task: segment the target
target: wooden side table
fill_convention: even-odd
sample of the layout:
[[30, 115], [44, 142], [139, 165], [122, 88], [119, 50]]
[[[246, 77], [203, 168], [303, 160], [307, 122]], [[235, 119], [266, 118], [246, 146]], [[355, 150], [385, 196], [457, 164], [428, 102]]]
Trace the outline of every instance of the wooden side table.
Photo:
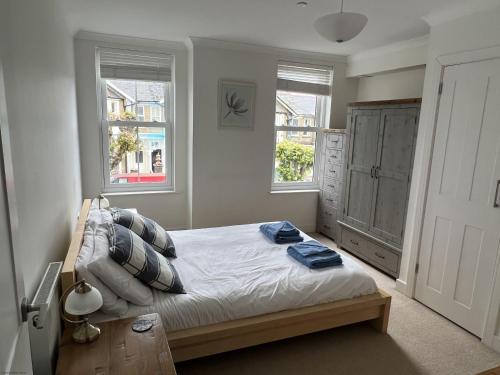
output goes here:
[[[96, 324], [101, 330], [101, 335], [94, 343], [80, 344], [73, 342], [71, 337], [72, 329], [66, 329], [63, 335], [60, 346], [56, 374], [60, 375], [119, 374], [137, 374], [141, 375], [158, 374], [176, 375], [176, 372], [160, 316], [156, 313], [133, 318], [128, 318]], [[154, 324], [152, 328], [145, 332], [140, 333], [132, 331], [132, 323], [140, 318], [153, 320]]]

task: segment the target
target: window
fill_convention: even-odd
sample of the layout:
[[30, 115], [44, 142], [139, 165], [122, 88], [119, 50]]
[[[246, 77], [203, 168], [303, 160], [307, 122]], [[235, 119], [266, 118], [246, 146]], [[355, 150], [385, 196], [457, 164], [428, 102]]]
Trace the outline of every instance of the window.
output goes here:
[[151, 107], [151, 120], [155, 122], [159, 122], [163, 121], [162, 115], [163, 111], [161, 105], [154, 105], [152, 106]]
[[329, 120], [331, 84], [333, 73], [331, 68], [322, 67], [302, 66], [291, 64], [279, 64], [278, 69], [278, 82], [276, 96], [276, 106], [274, 139], [273, 190], [308, 189], [317, 187], [317, 162], [318, 156], [316, 152], [317, 135], [321, 128], [328, 127]]
[[143, 151], [137, 151], [136, 154], [136, 162], [139, 163], [143, 163], [144, 153]]
[[136, 117], [137, 121], [143, 121], [145, 120], [144, 113], [144, 106], [142, 105], [137, 105], [136, 112]]
[[101, 118], [103, 141], [103, 150], [104, 192], [159, 190], [173, 190], [172, 178], [173, 174], [172, 168], [173, 150], [172, 146], [173, 124], [171, 117], [172, 90], [171, 77], [172, 56], [167, 55], [112, 49], [99, 49], [100, 63], [101, 105], [103, 110]]

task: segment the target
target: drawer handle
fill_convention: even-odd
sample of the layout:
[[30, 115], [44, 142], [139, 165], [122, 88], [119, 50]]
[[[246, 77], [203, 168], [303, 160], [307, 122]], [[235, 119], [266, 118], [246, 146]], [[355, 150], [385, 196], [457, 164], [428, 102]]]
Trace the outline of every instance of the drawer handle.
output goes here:
[[326, 198], [325, 200], [329, 202], [333, 202], [333, 199]]
[[331, 229], [331, 227], [327, 225], [323, 225], [323, 227], [327, 229]]
[[495, 208], [500, 206], [498, 202], [498, 198], [500, 187], [500, 180], [497, 180], [496, 189], [494, 199], [493, 207], [495, 207]]
[[327, 184], [328, 187], [335, 188], [335, 185], [329, 184]]
[[335, 173], [334, 174], [337, 172], [333, 169], [329, 169], [330, 174], [331, 173]]
[[324, 214], [329, 216], [333, 216], [333, 214], [327, 211], [325, 211]]
[[382, 255], [377, 252], [375, 252], [375, 254], [378, 258], [385, 259], [385, 256]]
[[358, 246], [359, 246], [359, 242], [355, 241], [351, 239], [350, 242], [355, 245]]

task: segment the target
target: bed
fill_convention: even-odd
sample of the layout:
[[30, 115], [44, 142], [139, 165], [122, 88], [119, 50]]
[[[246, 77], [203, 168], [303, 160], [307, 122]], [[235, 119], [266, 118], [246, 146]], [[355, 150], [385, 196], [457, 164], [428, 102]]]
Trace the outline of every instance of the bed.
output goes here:
[[[180, 276], [188, 293], [177, 295], [154, 291], [154, 303], [150, 306], [131, 306], [126, 316], [134, 316], [157, 311], [162, 317], [174, 361], [178, 362], [359, 322], [368, 321], [382, 333], [386, 333], [389, 316], [391, 297], [377, 288], [373, 280], [350, 257], [344, 257], [344, 266], [320, 270], [310, 270], [286, 256], [286, 245], [277, 245], [268, 240], [258, 230], [258, 224], [170, 232], [178, 253], [178, 258], [172, 261]], [[62, 285], [64, 290], [76, 280], [75, 263], [82, 243], [83, 233], [91, 202], [85, 199], [62, 271]], [[96, 315], [93, 320], [108, 320], [110, 317]]]

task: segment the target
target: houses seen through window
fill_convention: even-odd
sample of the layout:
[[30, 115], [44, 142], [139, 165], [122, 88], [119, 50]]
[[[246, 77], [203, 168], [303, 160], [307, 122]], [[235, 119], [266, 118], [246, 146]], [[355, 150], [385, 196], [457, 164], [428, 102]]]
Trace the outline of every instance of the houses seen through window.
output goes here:
[[102, 50], [100, 55], [102, 91], [105, 111], [102, 122], [104, 139], [105, 181], [104, 191], [152, 190], [167, 189], [171, 186], [172, 126], [169, 120], [171, 79], [171, 55], [154, 56], [149, 54], [142, 56], [139, 52], [116, 50]]
[[[165, 129], [161, 127], [135, 126], [118, 126], [109, 126], [110, 178], [110, 184], [138, 183], [165, 182], [166, 178], [162, 157], [165, 153]], [[134, 80], [119, 80], [111, 79], [106, 81], [107, 101], [111, 103], [108, 107], [108, 120], [115, 122], [159, 122], [162, 118], [161, 113], [165, 111], [165, 93], [167, 82], [150, 82]]]
[[276, 93], [275, 128], [275, 152], [273, 176], [273, 189], [279, 189], [313, 187], [316, 182], [315, 168], [317, 135], [321, 128], [328, 127], [330, 99], [330, 89], [332, 74], [332, 70], [291, 65], [278, 65], [278, 89]]

